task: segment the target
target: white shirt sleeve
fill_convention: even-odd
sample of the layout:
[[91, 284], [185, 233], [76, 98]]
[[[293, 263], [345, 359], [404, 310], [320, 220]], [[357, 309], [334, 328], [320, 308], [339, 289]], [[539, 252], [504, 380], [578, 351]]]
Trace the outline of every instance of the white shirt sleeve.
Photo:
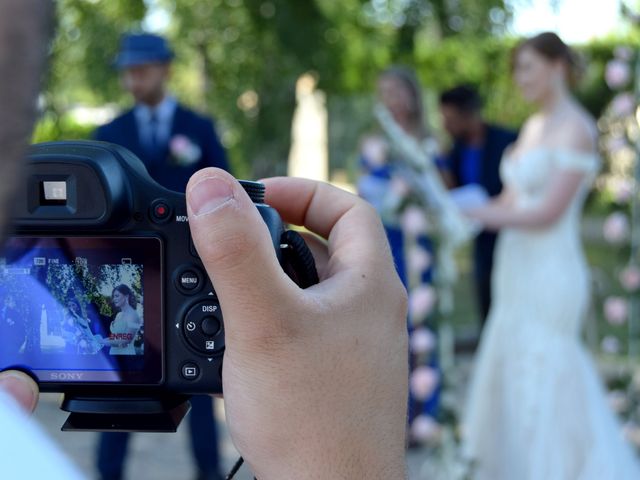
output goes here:
[[53, 442], [33, 419], [29, 418], [9, 395], [0, 390], [0, 478], [7, 479], [26, 479], [45, 478], [49, 480], [82, 480], [86, 478], [80, 472]]

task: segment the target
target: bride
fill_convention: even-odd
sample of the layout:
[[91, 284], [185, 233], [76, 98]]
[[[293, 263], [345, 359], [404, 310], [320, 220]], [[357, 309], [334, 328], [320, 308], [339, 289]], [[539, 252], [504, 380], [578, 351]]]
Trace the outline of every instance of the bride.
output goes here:
[[574, 78], [575, 62], [571, 50], [554, 33], [544, 33], [520, 43], [514, 53], [514, 77], [525, 98], [539, 106], [539, 112], [528, 119], [516, 143], [503, 161], [501, 169], [505, 189], [497, 200], [467, 213], [488, 228], [501, 230], [493, 279], [495, 298], [479, 351], [464, 420], [465, 454], [471, 460], [473, 479], [574, 480], [640, 479], [640, 469], [631, 448], [621, 437], [621, 429], [609, 407], [595, 367], [580, 341], [581, 324], [589, 302], [589, 276], [579, 237], [580, 220], [582, 205], [599, 168], [596, 150], [597, 134], [594, 119], [570, 96], [569, 85]]

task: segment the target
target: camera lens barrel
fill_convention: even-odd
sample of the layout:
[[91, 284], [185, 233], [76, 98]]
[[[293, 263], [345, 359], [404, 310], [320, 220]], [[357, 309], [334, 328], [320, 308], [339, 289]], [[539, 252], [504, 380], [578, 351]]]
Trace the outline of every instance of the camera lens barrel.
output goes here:
[[260, 204], [264, 203], [265, 199], [265, 185], [259, 182], [240, 180], [239, 182], [249, 196], [253, 203]]

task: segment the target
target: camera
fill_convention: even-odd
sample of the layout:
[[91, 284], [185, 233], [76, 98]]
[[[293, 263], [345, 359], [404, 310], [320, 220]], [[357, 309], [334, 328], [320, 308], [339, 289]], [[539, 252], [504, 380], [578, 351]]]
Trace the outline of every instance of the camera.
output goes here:
[[[34, 146], [29, 154], [25, 187], [19, 190], [13, 210], [14, 234], [8, 239], [0, 256], [0, 369], [18, 368], [36, 377], [42, 391], [64, 392], [66, 401], [62, 407], [72, 412], [102, 417], [102, 426], [84, 426], [80, 429], [133, 429], [151, 430], [155, 428], [119, 427], [114, 416], [143, 413], [146, 400], [150, 413], [170, 411], [190, 394], [223, 392], [221, 377], [225, 343], [223, 315], [215, 290], [199, 258], [190, 235], [184, 194], [165, 189], [151, 178], [140, 160], [124, 148], [104, 142], [51, 142]], [[275, 252], [284, 268], [304, 287], [318, 281], [313, 260], [300, 236], [286, 229], [276, 211], [264, 203], [264, 184], [240, 181], [267, 225]]]

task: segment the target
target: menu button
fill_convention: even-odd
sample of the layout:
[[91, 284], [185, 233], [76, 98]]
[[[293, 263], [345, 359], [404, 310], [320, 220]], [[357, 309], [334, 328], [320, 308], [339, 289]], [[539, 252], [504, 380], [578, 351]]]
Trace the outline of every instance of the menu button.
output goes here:
[[192, 290], [197, 289], [200, 283], [200, 279], [198, 275], [193, 271], [189, 270], [184, 272], [180, 275], [179, 281], [183, 289], [188, 290]]

